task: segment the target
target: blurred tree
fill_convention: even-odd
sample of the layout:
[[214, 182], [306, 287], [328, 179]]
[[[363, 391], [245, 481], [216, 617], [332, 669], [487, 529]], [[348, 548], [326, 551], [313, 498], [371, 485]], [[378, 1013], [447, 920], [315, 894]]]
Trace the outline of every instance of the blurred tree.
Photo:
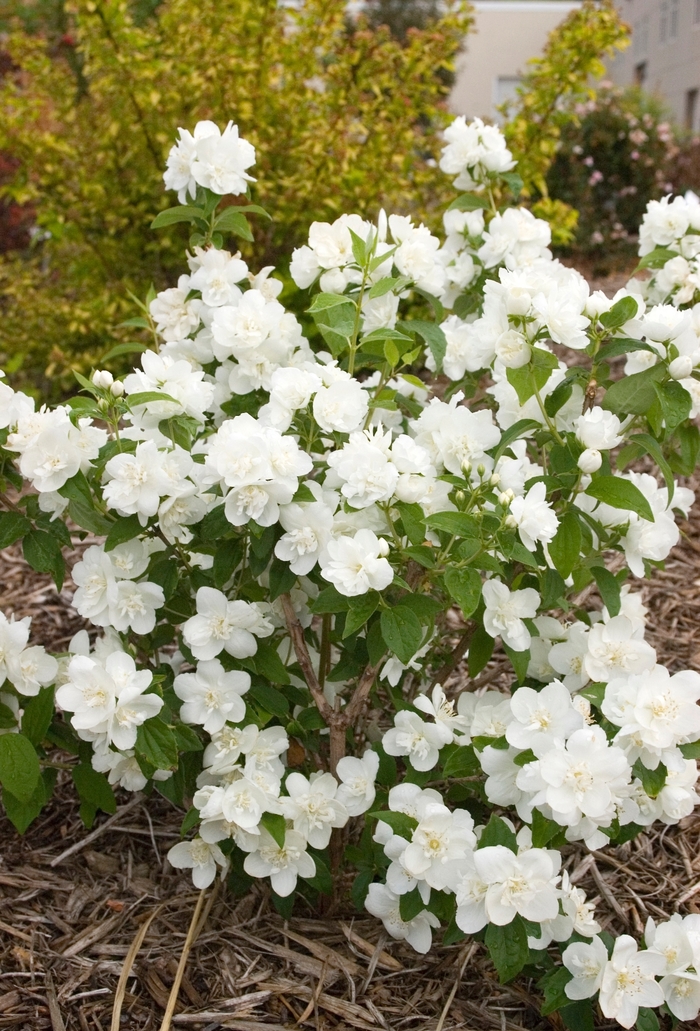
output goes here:
[[406, 38], [408, 30], [412, 28], [423, 30], [440, 21], [442, 5], [439, 0], [366, 0], [362, 8], [363, 13], [372, 27], [387, 26], [395, 38], [403, 42]]
[[[361, 17], [350, 34], [345, 23], [345, 0], [312, 0], [286, 9], [273, 0], [164, 0], [150, 17], [141, 0], [137, 13], [123, 0], [71, 0], [60, 6], [62, 35], [34, 36], [19, 24], [4, 43], [14, 68], [0, 83], [0, 149], [18, 162], [9, 182], [0, 187], [0, 196], [34, 207], [41, 242], [30, 255], [16, 253], [0, 259], [0, 361], [38, 382], [44, 374], [58, 390], [71, 380], [70, 366], [95, 360], [113, 344], [116, 327], [129, 312], [128, 290], [139, 291], [151, 280], [160, 289], [178, 275], [184, 231], [179, 225], [155, 234], [148, 228], [153, 215], [174, 201], [163, 193], [162, 172], [178, 126], [192, 127], [199, 118], [234, 119], [258, 150], [253, 197], [272, 213], [273, 223], [257, 223], [255, 243], [242, 245], [253, 266], [276, 263], [305, 237], [310, 222], [354, 210], [373, 218], [381, 205], [426, 219], [436, 208], [434, 160], [440, 152], [440, 130], [448, 119], [444, 103], [448, 88], [438, 73], [449, 72], [470, 25], [468, 6], [461, 0], [444, 2], [439, 20], [426, 29], [409, 33], [403, 43]], [[447, 179], [437, 178], [446, 198], [452, 195]]]

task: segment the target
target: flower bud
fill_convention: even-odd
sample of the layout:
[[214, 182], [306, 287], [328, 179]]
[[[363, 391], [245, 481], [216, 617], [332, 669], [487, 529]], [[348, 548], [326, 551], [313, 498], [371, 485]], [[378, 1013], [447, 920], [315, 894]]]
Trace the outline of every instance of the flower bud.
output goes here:
[[513, 515], [507, 515], [505, 522], [505, 526], [510, 529], [515, 529], [518, 525], [517, 521]]
[[483, 480], [486, 471], [486, 467], [480, 463], [477, 467], [477, 474], [480, 480]]
[[455, 502], [459, 507], [463, 504], [466, 498], [465, 492], [459, 489], [455, 494]]
[[113, 376], [108, 370], [96, 370], [93, 374], [92, 380], [94, 385], [99, 388], [107, 389], [113, 384]]
[[589, 474], [597, 471], [602, 466], [602, 456], [599, 450], [592, 448], [588, 448], [583, 451], [578, 460], [578, 466], [582, 472]]
[[116, 398], [122, 397], [124, 393], [124, 384], [120, 381], [116, 381], [111, 385], [110, 390], [111, 394]]
[[388, 221], [386, 212], [384, 208], [380, 209], [377, 221], [377, 226], [378, 242], [386, 242]]
[[498, 503], [505, 508], [509, 507], [514, 497], [513, 489], [509, 488], [498, 495]]
[[491, 476], [489, 482], [491, 486], [496, 486], [500, 483], [501, 477], [499, 473], [495, 472]]
[[464, 477], [467, 479], [470, 477], [472, 469], [471, 463], [469, 461], [465, 461], [461, 466]]
[[691, 375], [693, 368], [693, 362], [691, 357], [686, 355], [682, 355], [669, 362], [669, 373], [674, 380], [679, 380], [687, 378]]

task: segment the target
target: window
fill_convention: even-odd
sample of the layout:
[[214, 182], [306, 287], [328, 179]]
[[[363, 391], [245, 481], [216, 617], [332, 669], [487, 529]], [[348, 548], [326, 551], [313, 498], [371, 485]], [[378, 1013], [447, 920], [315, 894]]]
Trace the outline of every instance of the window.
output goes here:
[[667, 42], [668, 37], [668, 25], [669, 13], [668, 8], [669, 6], [667, 0], [663, 0], [660, 6], [659, 40], [662, 44]]
[[641, 87], [643, 86], [646, 80], [647, 72], [647, 62], [642, 62], [635, 66], [634, 73], [634, 82], [636, 86]]
[[679, 17], [679, 0], [670, 0], [669, 7], [669, 40], [673, 40], [678, 37]]
[[693, 130], [696, 128], [697, 120], [698, 96], [700, 91], [696, 88], [686, 92], [685, 117], [685, 127], [689, 130]]
[[[516, 92], [522, 81], [521, 77], [517, 76], [498, 76], [494, 81], [494, 108], [498, 109], [502, 105], [516, 100], [517, 96]], [[496, 110], [495, 117], [499, 122], [503, 122], [503, 114]]]

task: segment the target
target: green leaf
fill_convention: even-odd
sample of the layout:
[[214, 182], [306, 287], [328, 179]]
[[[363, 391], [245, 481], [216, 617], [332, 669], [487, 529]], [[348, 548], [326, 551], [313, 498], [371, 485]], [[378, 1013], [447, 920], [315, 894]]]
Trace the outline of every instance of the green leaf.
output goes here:
[[541, 430], [542, 426], [540, 422], [530, 419], [523, 419], [510, 426], [502, 435], [500, 441], [497, 447], [491, 453], [496, 463], [514, 441], [536, 430]]
[[335, 587], [331, 585], [320, 592], [318, 596], [309, 606], [310, 611], [315, 614], [334, 613], [348, 611], [350, 606], [349, 598], [339, 593]]
[[275, 557], [271, 564], [269, 572], [270, 596], [270, 601], [274, 601], [283, 594], [289, 592], [293, 588], [297, 581], [297, 574], [290, 570], [289, 564]]
[[260, 641], [253, 659], [257, 672], [272, 683], [286, 686], [290, 681], [289, 674], [274, 645]]
[[680, 745], [680, 750], [685, 759], [700, 759], [700, 740]]
[[424, 521], [426, 526], [442, 531], [457, 537], [468, 537], [472, 538], [481, 536], [481, 530], [478, 520], [473, 516], [459, 512], [442, 512], [426, 517]]
[[375, 591], [371, 591], [366, 594], [350, 599], [350, 608], [347, 615], [342, 636], [344, 639], [350, 636], [362, 627], [370, 618], [378, 607], [380, 595]]
[[151, 223], [150, 228], [155, 229], [166, 227], [177, 223], [186, 222], [193, 223], [197, 219], [206, 219], [206, 214], [203, 208], [192, 206], [184, 205], [174, 207], [161, 212], [155, 217]]
[[447, 341], [444, 333], [441, 327], [435, 323], [419, 320], [411, 320], [410, 322], [401, 324], [402, 328], [409, 329], [421, 336], [425, 340], [429, 347], [435, 362], [436, 370], [438, 374], [442, 371], [442, 365], [447, 349]]
[[527, 963], [529, 956], [528, 935], [525, 925], [520, 917], [516, 916], [512, 922], [505, 926], [490, 924], [486, 928], [485, 941], [491, 959], [498, 973], [500, 982], [505, 983], [515, 977]]
[[0, 730], [15, 729], [18, 725], [18, 719], [12, 709], [4, 703], [0, 703]]
[[309, 849], [309, 853], [315, 862], [316, 871], [313, 877], [307, 877], [303, 878], [312, 888], [329, 897], [333, 895], [334, 881], [330, 870], [327, 864], [317, 850]]
[[321, 292], [315, 296], [311, 305], [307, 311], [312, 314], [321, 311], [325, 311], [331, 308], [343, 305], [350, 305], [354, 308], [354, 304], [348, 296], [332, 293], [327, 293]]
[[566, 587], [564, 581], [558, 572], [553, 569], [547, 569], [541, 577], [541, 609], [544, 610], [554, 607], [566, 594]]
[[523, 189], [524, 185], [523, 179], [521, 177], [517, 172], [509, 172], [505, 173], [500, 173], [500, 177], [507, 185], [513, 196], [514, 200], [518, 199]]
[[395, 277], [387, 276], [374, 283], [369, 292], [369, 298], [372, 299], [383, 296], [387, 293], [393, 290], [399, 292], [412, 281], [407, 277], [403, 276]]
[[194, 807], [190, 807], [183, 820], [180, 829], [180, 834], [182, 838], [186, 837], [191, 830], [200, 822], [200, 815], [198, 810]]
[[8, 547], [30, 532], [32, 528], [30, 521], [20, 513], [12, 512], [2, 512], [0, 515], [0, 550]]
[[614, 508], [634, 512], [650, 522], [654, 522], [654, 516], [648, 501], [637, 486], [630, 481], [618, 476], [601, 475], [594, 478], [586, 490], [586, 494]]
[[465, 618], [471, 616], [476, 609], [481, 598], [482, 584], [481, 577], [477, 570], [471, 567], [459, 569], [453, 568], [447, 570], [444, 579], [445, 585], [452, 598], [458, 603]]
[[629, 439], [629, 443], [638, 445], [651, 456], [659, 467], [664, 477], [667, 489], [669, 506], [672, 501], [675, 489], [675, 483], [672, 471], [664, 456], [660, 446], [656, 440], [648, 433], [635, 433]]
[[39, 814], [52, 795], [56, 779], [57, 771], [52, 769], [46, 769], [38, 780], [32, 796], [27, 801], [20, 801], [8, 789], [3, 789], [2, 800], [7, 816], [19, 834], [23, 834], [29, 826]]
[[144, 530], [140, 523], [137, 515], [134, 514], [127, 517], [120, 517], [112, 526], [105, 541], [104, 546], [106, 552], [111, 551], [119, 545], [133, 539], [141, 534]]
[[489, 206], [488, 200], [478, 195], [471, 193], [466, 193], [459, 196], [449, 205], [448, 210], [452, 210], [471, 211], [479, 209], [488, 210]]
[[39, 530], [32, 530], [23, 538], [23, 551], [24, 557], [31, 567], [38, 572], [49, 573], [53, 576], [57, 590], [61, 590], [65, 573], [65, 564], [60, 545], [52, 534]]
[[541, 391], [548, 381], [553, 371], [558, 368], [558, 361], [555, 355], [540, 348], [534, 348], [531, 360], [529, 364], [517, 369], [510, 368], [506, 370], [507, 380], [516, 391], [520, 404], [524, 405], [537, 391]]
[[655, 770], [650, 770], [642, 764], [641, 760], [637, 759], [633, 766], [633, 772], [641, 781], [645, 792], [652, 798], [656, 798], [665, 785], [668, 773], [667, 767], [660, 762]]
[[471, 678], [475, 677], [482, 671], [489, 661], [492, 655], [495, 643], [494, 639], [486, 631], [483, 626], [479, 626], [473, 635], [469, 644], [468, 657], [468, 671]]
[[629, 338], [624, 338], [615, 340], [601, 348], [596, 357], [597, 364], [635, 351], [645, 351], [653, 354], [658, 357], [658, 351], [647, 343]]
[[203, 541], [214, 541], [218, 540], [231, 531], [231, 525], [225, 517], [225, 505], [220, 505], [208, 512], [202, 521], [200, 533]]
[[657, 247], [641, 258], [635, 272], [648, 268], [656, 269], [661, 268], [669, 261], [678, 257], [678, 252], [662, 247]]
[[595, 1022], [592, 1002], [591, 998], [570, 1003], [560, 1009], [559, 1014], [565, 1026], [570, 1031], [595, 1031], [596, 1022]]
[[32, 797], [40, 777], [40, 769], [39, 762], [35, 749], [27, 737], [18, 733], [0, 734], [0, 784], [12, 794], [20, 802], [28, 802]]
[[155, 402], [169, 402], [180, 406], [181, 403], [166, 393], [159, 391], [142, 391], [131, 394], [125, 399], [131, 408], [144, 404]]
[[244, 545], [241, 539], [223, 540], [214, 555], [212, 570], [215, 585], [219, 590], [227, 583], [240, 563], [244, 553]]
[[188, 725], [183, 723], [179, 723], [174, 726], [173, 731], [177, 744], [179, 750], [183, 752], [195, 752], [202, 751], [204, 746], [200, 738], [194, 729]]
[[403, 837], [410, 841], [414, 831], [418, 824], [417, 820], [406, 814], [387, 810], [368, 813], [368, 818], [384, 822], [390, 826], [394, 833]]
[[571, 510], [560, 520], [557, 532], [549, 545], [549, 553], [556, 568], [561, 575], [565, 579], [569, 576], [578, 562], [580, 556], [582, 541], [582, 533], [579, 518], [575, 511]]
[[149, 349], [146, 344], [135, 342], [126, 342], [116, 345], [110, 349], [100, 360], [101, 365], [112, 359], [126, 354], [137, 353], [143, 353]]
[[659, 1031], [660, 1024], [656, 1013], [654, 1009], [646, 1007], [640, 1007], [635, 1027], [637, 1031]]
[[70, 499], [68, 507], [68, 513], [73, 521], [79, 526], [98, 536], [103, 536], [108, 534], [113, 525], [112, 521], [108, 519], [95, 509], [93, 505], [82, 499]]
[[499, 845], [504, 846], [517, 854], [518, 849], [516, 836], [513, 830], [499, 817], [492, 815], [488, 823], [484, 829], [477, 845], [477, 849]]
[[590, 571], [596, 582], [602, 600], [610, 615], [615, 616], [619, 614], [621, 605], [621, 595], [620, 584], [616, 577], [606, 568], [602, 566], [592, 566]]
[[445, 778], [464, 778], [471, 777], [480, 770], [480, 765], [472, 746], [455, 744], [446, 747], [442, 752], [448, 751], [447, 757], [443, 764], [443, 774]]
[[177, 588], [178, 578], [178, 564], [172, 556], [166, 556], [151, 565], [148, 572], [148, 580], [158, 585], [162, 588], [166, 603], [171, 598]]
[[602, 401], [603, 408], [619, 415], [631, 414], [636, 415], [644, 415], [655, 401], [656, 397], [654, 386], [656, 382], [665, 378], [667, 374], [665, 366], [657, 364], [638, 373], [625, 377], [612, 383], [608, 389]]
[[281, 849], [284, 847], [286, 834], [286, 819], [280, 814], [266, 812], [261, 815], [260, 823], [265, 828]]
[[248, 693], [264, 710], [274, 716], [282, 718], [288, 715], [289, 711], [289, 703], [286, 697], [278, 690], [263, 681], [259, 680], [253, 683]]
[[565, 987], [573, 977], [565, 967], [558, 967], [548, 971], [538, 983], [538, 987], [544, 992], [544, 1000], [540, 1013], [545, 1016], [558, 1010], [563, 1006], [567, 1005], [571, 1000], [566, 996]]
[[692, 405], [691, 395], [679, 382], [671, 381], [661, 384], [655, 383], [654, 387], [661, 406], [666, 429], [669, 434], [673, 433], [678, 426], [689, 418]]
[[217, 218], [214, 224], [214, 230], [218, 232], [231, 232], [250, 242], [254, 239], [248, 220], [243, 213], [234, 206], [230, 206], [223, 211]]
[[425, 539], [426, 528], [422, 508], [417, 504], [399, 503], [396, 507], [399, 513], [405, 534], [413, 545], [422, 545]]
[[538, 810], [534, 809], [532, 815], [532, 845], [536, 848], [544, 848], [561, 831], [561, 827], [554, 821], [547, 818]]
[[395, 608], [383, 610], [381, 614], [381, 629], [383, 638], [388, 647], [402, 663], [407, 664], [420, 648], [423, 640], [423, 631], [420, 621], [413, 611], [404, 605], [400, 605]]
[[178, 747], [173, 731], [160, 717], [156, 716], [149, 719], [139, 726], [137, 732], [136, 751], [142, 755], [154, 768], [164, 770], [178, 768]]
[[517, 678], [519, 684], [523, 684], [527, 675], [527, 671], [531, 656], [529, 650], [516, 651], [503, 643], [503, 647], [510, 661]]
[[116, 800], [112, 789], [105, 775], [96, 771], [88, 763], [81, 763], [72, 769], [72, 777], [78, 791], [81, 801], [110, 814], [116, 813]]
[[426, 908], [420, 893], [420, 890], [416, 887], [411, 891], [400, 896], [400, 901], [399, 906], [401, 919], [407, 923], [411, 921]]
[[54, 686], [49, 686], [41, 689], [36, 696], [30, 698], [23, 703], [22, 732], [35, 747], [42, 743], [51, 724], [54, 712]]
[[601, 325], [608, 330], [614, 330], [619, 328], [637, 316], [639, 310], [637, 301], [632, 296], [624, 296], [614, 304], [609, 311], [602, 313], [599, 318]]

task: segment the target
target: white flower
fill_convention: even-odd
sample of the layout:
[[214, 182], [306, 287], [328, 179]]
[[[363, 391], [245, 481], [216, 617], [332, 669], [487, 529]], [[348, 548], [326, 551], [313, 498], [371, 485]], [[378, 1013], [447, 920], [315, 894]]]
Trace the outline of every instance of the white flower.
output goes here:
[[236, 658], [244, 658], [254, 655], [258, 649], [255, 637], [265, 637], [272, 633], [273, 627], [262, 615], [257, 605], [240, 600], [229, 601], [222, 592], [208, 587], [201, 587], [197, 592], [196, 598], [197, 614], [186, 621], [183, 627], [183, 638], [195, 657], [200, 660], [214, 659], [223, 649]]
[[137, 514], [142, 525], [146, 525], [148, 517], [155, 515], [158, 510], [161, 496], [168, 495], [172, 482], [164, 467], [164, 455], [152, 440], [137, 444], [135, 454], [122, 453], [115, 456], [106, 463], [105, 474], [108, 480], [103, 489], [103, 497], [108, 506], [123, 515]]
[[530, 359], [532, 348], [524, 335], [512, 329], [508, 329], [499, 336], [495, 343], [495, 351], [498, 358], [504, 367], [516, 369], [526, 365]]
[[29, 638], [29, 630], [31, 622], [31, 617], [25, 617], [19, 620], [12, 619], [8, 620], [4, 614], [0, 611], [0, 686], [9, 675], [9, 667], [18, 660], [19, 656], [25, 647]]
[[590, 943], [576, 942], [567, 947], [562, 956], [562, 960], [567, 970], [573, 975], [573, 979], [565, 985], [565, 993], [569, 999], [578, 1000], [592, 997], [601, 985], [604, 971], [608, 962], [608, 954], [604, 943], [599, 937], [595, 936]]
[[199, 838], [193, 840], [180, 842], [171, 848], [167, 855], [168, 860], [173, 867], [180, 869], [192, 869], [192, 877], [195, 887], [202, 889], [208, 887], [215, 879], [218, 866], [225, 870], [228, 866], [228, 861], [218, 845], [208, 843]]
[[546, 500], [546, 486], [542, 481], [534, 485], [525, 496], [517, 497], [511, 502], [509, 511], [517, 526], [520, 537], [527, 550], [534, 551], [538, 541], [549, 544], [556, 533], [559, 525], [559, 521], [551, 505]]
[[524, 686], [515, 691], [511, 700], [511, 709], [515, 718], [507, 727], [505, 735], [509, 743], [517, 748], [524, 750], [530, 749], [538, 756], [542, 756], [555, 744], [563, 745], [568, 736], [583, 726], [583, 720], [580, 714], [573, 706], [570, 693], [566, 687], [557, 680], [537, 691]]
[[[255, 181], [246, 171], [255, 161], [255, 148], [246, 140], [239, 137], [238, 126], [229, 122], [222, 134], [213, 122], [198, 122], [194, 132], [194, 153], [191, 165], [191, 176], [198, 185], [205, 187], [220, 195], [229, 194], [239, 195], [246, 192], [248, 182]], [[166, 186], [171, 185], [166, 180]]]
[[588, 627], [582, 623], [575, 623], [570, 628], [566, 640], [554, 644], [549, 651], [548, 660], [553, 670], [560, 674], [563, 682], [569, 691], [576, 691], [583, 687], [590, 680], [583, 661], [588, 653]]
[[362, 758], [347, 756], [339, 760], [336, 771], [336, 775], [341, 782], [337, 791], [337, 800], [344, 805], [349, 817], [359, 816], [370, 809], [376, 797], [375, 782], [379, 766], [379, 754], [368, 748]]
[[661, 979], [660, 985], [666, 1004], [673, 1015], [681, 1021], [694, 1021], [697, 1017], [700, 1010], [700, 975], [686, 971], [681, 973], [668, 974]]
[[190, 291], [190, 278], [184, 274], [178, 281], [178, 286], [164, 290], [150, 302], [149, 311], [156, 325], [157, 332], [168, 342], [177, 342], [185, 340], [199, 325], [202, 303], [198, 298], [187, 299]]
[[[280, 507], [279, 521], [285, 532], [275, 546], [276, 557], [290, 564], [290, 568], [296, 575], [305, 575], [311, 571], [325, 553], [332, 534], [335, 502], [331, 505], [327, 504], [321, 489], [314, 483], [309, 487], [314, 493], [318, 492], [319, 501], [300, 503], [293, 503]], [[330, 492], [326, 492], [327, 499], [338, 498]]]
[[116, 572], [110, 555], [105, 552], [103, 546], [93, 545], [85, 550], [81, 561], [76, 563], [72, 571], [72, 577], [78, 588], [75, 593], [73, 603], [78, 613], [97, 625], [105, 625], [109, 620], [109, 588], [115, 582]]
[[124, 632], [131, 628], [136, 634], [146, 634], [152, 631], [156, 623], [156, 611], [166, 603], [163, 590], [159, 585], [149, 582], [136, 583], [130, 580], [124, 580], [110, 584], [107, 592], [109, 621], [113, 628], [120, 632]]
[[260, 834], [260, 839], [257, 849], [246, 856], [243, 869], [251, 876], [260, 878], [269, 876], [273, 892], [282, 897], [287, 897], [294, 891], [298, 877], [311, 878], [316, 874], [316, 866], [313, 859], [306, 851], [306, 839], [296, 830], [287, 830], [283, 847], [279, 845], [264, 828]]
[[433, 888], [440, 889], [446, 886], [449, 875], [447, 864], [461, 859], [476, 846], [476, 837], [473, 831], [473, 819], [466, 810], [458, 809], [452, 812], [443, 804], [428, 804], [406, 848], [401, 861], [410, 877], [424, 879]]
[[533, 848], [516, 856], [511, 850], [501, 845], [479, 848], [474, 854], [475, 868], [488, 887], [485, 898], [485, 909], [488, 920], [497, 925], [509, 924], [518, 913], [526, 919], [538, 922], [554, 918], [558, 912], [559, 891], [556, 886], [558, 882], [558, 865], [553, 860], [551, 851]]
[[369, 590], [383, 591], [392, 581], [394, 574], [391, 566], [385, 556], [389, 553], [389, 543], [382, 538], [378, 538], [371, 529], [359, 529], [354, 537], [342, 536], [328, 542], [325, 557], [321, 555], [321, 572], [324, 579], [335, 585], [340, 594], [350, 597], [366, 594]]
[[226, 722], [239, 723], [245, 718], [246, 707], [242, 697], [250, 688], [251, 680], [250, 675], [243, 671], [234, 671], [226, 672], [218, 659], [199, 662], [195, 673], [183, 673], [175, 677], [174, 684], [175, 693], [184, 703], [180, 711], [180, 717], [184, 722], [202, 725], [206, 731], [213, 734], [221, 730]]
[[321, 387], [315, 394], [313, 404], [313, 415], [321, 429], [331, 432], [349, 433], [362, 427], [367, 415], [369, 402], [367, 393], [356, 380], [348, 378], [337, 381], [328, 386]]
[[425, 909], [409, 922], [404, 921], [400, 914], [400, 898], [387, 885], [375, 882], [370, 885], [364, 906], [371, 915], [381, 919], [388, 934], [398, 940], [406, 940], [419, 954], [426, 954], [430, 949], [432, 942], [432, 929], [439, 927], [440, 923], [438, 918]]
[[586, 448], [580, 455], [577, 463], [580, 470], [585, 474], [589, 475], [597, 471], [602, 467], [602, 455], [599, 450], [592, 448]]
[[606, 682], [617, 676], [626, 674], [636, 674], [653, 669], [656, 657], [654, 649], [642, 639], [626, 616], [618, 615], [607, 622], [596, 624], [588, 634], [588, 653], [583, 661], [587, 674], [593, 681]]
[[664, 958], [649, 951], [639, 953], [636, 941], [630, 935], [621, 935], [615, 942], [613, 952], [604, 970], [599, 996], [599, 1003], [604, 1016], [615, 1020], [625, 1028], [630, 1028], [636, 1023], [639, 1007], [658, 1007], [664, 1002], [664, 992], [654, 978], [664, 969]]
[[468, 737], [469, 729], [469, 721], [463, 716], [456, 712], [454, 702], [448, 699], [440, 684], [434, 687], [430, 698], [426, 695], [420, 694], [413, 700], [416, 708], [433, 717], [437, 723], [443, 728], [445, 735], [449, 735], [447, 743], [451, 743], [457, 735], [462, 744], [468, 744], [468, 740], [463, 740], [464, 735]]
[[338, 786], [332, 774], [319, 772], [311, 774], [309, 780], [300, 773], [294, 772], [287, 777], [285, 787], [289, 797], [281, 797], [280, 802], [284, 816], [293, 822], [294, 828], [314, 847], [323, 849], [328, 845], [332, 829], [344, 826], [349, 818], [345, 805], [335, 797]]
[[592, 448], [598, 450], [607, 450], [619, 446], [623, 439], [620, 433], [621, 425], [619, 418], [611, 412], [606, 411], [598, 406], [594, 406], [575, 421], [576, 437], [586, 448]]
[[192, 274], [190, 281], [191, 290], [200, 290], [204, 304], [211, 308], [234, 303], [241, 297], [241, 291], [237, 285], [248, 277], [248, 266], [237, 256], [233, 256], [229, 252], [211, 247], [204, 249], [196, 247], [193, 256], [189, 261]]
[[483, 586], [483, 596], [486, 606], [484, 617], [484, 627], [489, 635], [493, 637], [500, 635], [506, 645], [516, 651], [524, 651], [528, 649], [532, 637], [522, 619], [533, 618], [541, 601], [538, 592], [532, 588], [512, 591], [500, 581], [491, 579], [486, 581]]
[[76, 655], [70, 660], [67, 671], [67, 681], [57, 689], [56, 698], [58, 705], [72, 713], [71, 722], [76, 730], [103, 733], [120, 748], [129, 749], [135, 745], [137, 727], [160, 711], [164, 701], [157, 695], [143, 696], [153, 679], [150, 670], [137, 670], [134, 660], [127, 653], [117, 650], [106, 656], [103, 665], [88, 656]]
[[[109, 739], [118, 749], [125, 750], [133, 748], [136, 743], [137, 728], [149, 719], [158, 715], [163, 705], [163, 699], [155, 694], [143, 694], [144, 686], [149, 684], [152, 676], [147, 670], [129, 677], [129, 682], [119, 689], [115, 707], [108, 720], [107, 731]], [[125, 656], [132, 665], [133, 660]]]
[[52, 656], [48, 655], [42, 646], [30, 646], [17, 653], [11, 652], [5, 656], [5, 667], [7, 671], [8, 678], [20, 694], [26, 697], [36, 696], [41, 688], [54, 682], [58, 672], [58, 663]]
[[354, 508], [366, 508], [378, 502], [388, 501], [393, 495], [399, 476], [398, 468], [392, 463], [389, 448], [391, 441], [391, 431], [371, 430], [352, 433], [349, 441], [341, 450], [330, 453], [327, 464], [333, 471], [332, 483], [327, 477], [327, 484], [332, 487], [337, 482], [341, 485], [341, 493]]
[[[268, 799], [265, 793], [248, 778], [243, 775], [225, 787], [221, 800], [221, 812], [226, 821], [244, 829], [249, 832], [253, 831], [257, 834], [257, 828], [263, 812], [268, 806]], [[201, 810], [204, 817], [205, 811]]]
[[394, 718], [394, 727], [386, 732], [382, 741], [383, 747], [388, 754], [396, 756], [407, 756], [414, 769], [422, 771], [433, 769], [439, 759], [439, 750], [453, 738], [452, 731], [442, 723], [427, 724], [415, 713], [401, 709]]
[[481, 183], [492, 173], [503, 173], [513, 168], [515, 162], [506, 146], [505, 138], [497, 126], [485, 124], [481, 119], [477, 118], [467, 123], [465, 116], [458, 116], [443, 133], [446, 142], [440, 161], [440, 169], [448, 174], [457, 176], [453, 184], [458, 188], [469, 190]]
[[634, 735], [651, 750], [663, 750], [700, 736], [700, 709], [697, 704], [700, 699], [700, 674], [687, 670], [671, 675], [665, 667], [657, 665], [651, 669], [640, 674], [611, 680], [606, 689], [601, 710], [609, 720], [621, 728], [621, 735]]
[[86, 656], [76, 655], [70, 661], [67, 672], [68, 681], [58, 688], [56, 695], [56, 703], [62, 708], [72, 713], [71, 722], [76, 729], [99, 732], [104, 730], [116, 706], [116, 686], [112, 678], [98, 662]]

